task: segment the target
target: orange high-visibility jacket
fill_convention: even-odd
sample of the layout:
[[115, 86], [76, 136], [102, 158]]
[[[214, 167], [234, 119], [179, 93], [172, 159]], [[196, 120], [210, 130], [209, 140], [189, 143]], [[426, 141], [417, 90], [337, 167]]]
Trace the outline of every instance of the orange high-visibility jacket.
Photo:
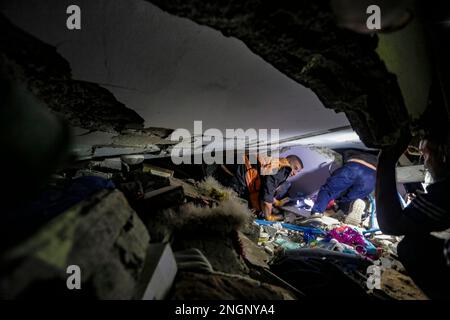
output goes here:
[[[260, 190], [261, 186], [261, 176], [276, 174], [281, 168], [286, 167], [290, 167], [288, 160], [284, 158], [273, 158], [265, 156], [257, 156], [258, 167], [252, 166], [248, 155], [244, 155], [244, 161], [246, 168], [246, 172], [245, 179], [249, 194], [250, 207], [256, 210], [261, 210]], [[260, 172], [257, 171], [259, 166]]]

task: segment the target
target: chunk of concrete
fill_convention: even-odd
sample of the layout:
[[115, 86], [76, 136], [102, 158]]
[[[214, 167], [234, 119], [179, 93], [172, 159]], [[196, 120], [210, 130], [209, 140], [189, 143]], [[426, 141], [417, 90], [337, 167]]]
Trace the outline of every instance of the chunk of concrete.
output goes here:
[[[92, 197], [81, 202], [51, 221], [26, 240], [2, 253], [0, 257], [0, 297], [4, 299], [27, 298], [68, 298], [129, 299], [134, 296], [137, 282], [142, 271], [150, 239], [146, 229], [121, 192], [116, 190], [110, 191], [102, 190]], [[70, 265], [79, 266], [81, 289], [69, 290], [66, 281], [70, 275], [66, 271]]]

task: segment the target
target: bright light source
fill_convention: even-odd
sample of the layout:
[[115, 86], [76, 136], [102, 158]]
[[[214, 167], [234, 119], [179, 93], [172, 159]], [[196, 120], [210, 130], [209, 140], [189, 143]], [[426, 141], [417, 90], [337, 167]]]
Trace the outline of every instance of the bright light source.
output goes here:
[[359, 136], [354, 132], [345, 132], [343, 133], [334, 133], [332, 139], [333, 141], [342, 142], [352, 142], [359, 141]]
[[347, 143], [360, 142], [358, 135], [354, 132], [350, 130], [340, 132], [328, 133], [312, 137], [296, 140], [291, 142], [291, 144], [312, 145], [333, 145], [337, 143]]

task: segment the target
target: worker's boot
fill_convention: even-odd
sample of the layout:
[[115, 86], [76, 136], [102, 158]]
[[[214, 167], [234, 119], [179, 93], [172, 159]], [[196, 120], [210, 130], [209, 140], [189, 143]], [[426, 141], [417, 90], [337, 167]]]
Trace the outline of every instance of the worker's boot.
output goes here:
[[360, 226], [362, 221], [362, 216], [363, 216], [366, 205], [365, 201], [361, 200], [362, 199], [357, 199], [351, 204], [349, 212], [346, 218], [345, 219], [344, 223], [356, 226]]

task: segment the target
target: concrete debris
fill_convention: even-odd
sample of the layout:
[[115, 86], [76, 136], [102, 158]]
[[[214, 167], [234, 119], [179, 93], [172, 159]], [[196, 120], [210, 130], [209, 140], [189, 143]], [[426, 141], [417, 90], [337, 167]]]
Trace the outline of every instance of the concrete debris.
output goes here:
[[143, 127], [144, 119], [134, 111], [118, 101], [109, 91], [97, 84], [72, 79], [71, 69], [68, 62], [58, 54], [56, 48], [46, 44], [14, 26], [2, 15], [0, 15], [0, 26], [3, 31], [0, 41], [0, 51], [3, 53], [0, 58], [9, 67], [8, 74], [13, 75], [14, 79], [24, 82], [37, 98], [44, 102], [52, 112], [67, 120], [71, 126], [92, 130], [112, 132], [119, 132], [126, 128], [134, 128], [139, 129]]
[[146, 127], [148, 128], [138, 129], [125, 129], [121, 131], [121, 133], [124, 137], [133, 136], [145, 136], [153, 138], [157, 137], [161, 138], [160, 142], [165, 143], [170, 143], [171, 141], [167, 139], [172, 134], [174, 130], [172, 129], [156, 127]]
[[[320, 216], [311, 216], [312, 199], [304, 196], [301, 201], [286, 199], [287, 204], [279, 209], [286, 217], [286, 221], [278, 222], [256, 220], [247, 203], [237, 196], [235, 192], [210, 177], [200, 181], [179, 179], [175, 171], [152, 164], [141, 154], [101, 160], [80, 162], [58, 175], [59, 182], [91, 178], [101, 179], [102, 184], [118, 189], [111, 191], [103, 190], [83, 200], [47, 223], [27, 240], [11, 247], [1, 257], [1, 274], [9, 272], [8, 278], [0, 275], [0, 296], [6, 298], [32, 297], [45, 285], [51, 294], [70, 297], [78, 294], [64, 289], [67, 265], [77, 265], [84, 271], [81, 298], [120, 299], [297, 299], [322, 295], [324, 291], [343, 289], [348, 295], [367, 299], [397, 299], [426, 298], [406, 275], [403, 267], [396, 259], [396, 247], [401, 238], [383, 235], [377, 230], [374, 207], [366, 206], [364, 214], [370, 223], [356, 226], [345, 224], [345, 216], [331, 210]], [[380, 281], [372, 285], [374, 272], [379, 276]]]
[[135, 133], [130, 133], [124, 134], [122, 133], [112, 138], [111, 144], [115, 146], [138, 147], [148, 146], [155, 145], [173, 145], [177, 143], [173, 141], [159, 137], [160, 136], [141, 135], [137, 132]]
[[330, 162], [333, 162], [335, 167], [340, 167], [344, 164], [343, 157], [341, 154], [335, 151], [325, 147], [311, 146], [309, 148], [314, 151], [326, 157], [326, 158], [330, 159]]
[[105, 159], [101, 161], [90, 161], [89, 164], [89, 168], [96, 169], [94, 168], [105, 169], [112, 169], [110, 170], [120, 171], [122, 168], [122, 163], [120, 158], [108, 158], [110, 159]]
[[[26, 86], [28, 90], [54, 114], [63, 119], [70, 125], [75, 135], [84, 130], [76, 139], [71, 151], [80, 160], [95, 157], [111, 156], [124, 154], [143, 153], [166, 155], [165, 149], [176, 143], [167, 139], [174, 129], [151, 127], [143, 129], [144, 119], [133, 110], [127, 107], [116, 99], [111, 92], [97, 84], [73, 79], [71, 69], [68, 62], [58, 53], [55, 47], [48, 45], [23, 31], [11, 24], [7, 18], [0, 14], [0, 26], [5, 36], [0, 39], [0, 66], [11, 79]], [[101, 143], [91, 143], [97, 140], [96, 135]], [[89, 145], [78, 142], [89, 141]], [[82, 139], [85, 134], [89, 139]]]
[[[144, 226], [121, 192], [115, 191], [101, 191], [91, 198], [81, 202], [54, 219], [26, 240], [1, 254], [0, 296], [4, 299], [27, 298], [35, 298], [41, 296], [59, 298], [63, 297], [109, 299], [129, 299], [134, 298], [136, 286], [143, 268], [150, 238]], [[67, 268], [73, 264], [81, 269], [81, 286], [84, 290], [67, 290]], [[9, 270], [10, 274], [5, 278], [4, 273]]]
[[98, 146], [94, 147], [94, 152], [92, 157], [115, 157], [123, 155], [143, 154], [150, 153], [157, 153], [161, 150], [158, 146], [154, 145], [148, 145], [141, 147], [123, 147], [111, 145], [112, 146]]

